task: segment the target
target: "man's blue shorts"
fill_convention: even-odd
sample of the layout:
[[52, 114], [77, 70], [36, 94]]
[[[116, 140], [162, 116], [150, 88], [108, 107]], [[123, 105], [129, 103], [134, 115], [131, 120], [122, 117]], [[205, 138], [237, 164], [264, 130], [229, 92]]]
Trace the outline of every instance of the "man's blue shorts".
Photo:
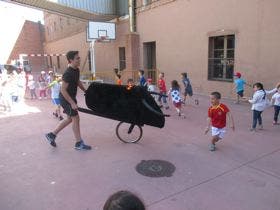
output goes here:
[[58, 98], [53, 98], [52, 101], [54, 105], [60, 105], [60, 99]]

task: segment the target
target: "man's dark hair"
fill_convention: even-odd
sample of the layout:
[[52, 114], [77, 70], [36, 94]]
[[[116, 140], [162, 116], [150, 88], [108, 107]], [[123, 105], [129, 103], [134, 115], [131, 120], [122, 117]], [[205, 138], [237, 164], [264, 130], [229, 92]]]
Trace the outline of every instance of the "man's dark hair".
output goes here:
[[73, 60], [75, 56], [76, 55], [80, 52], [78, 51], [68, 51], [66, 55], [66, 57], [69, 63], [71, 59], [72, 60]]
[[212, 92], [211, 95], [213, 96], [217, 99], [221, 99], [221, 94], [218, 92]]
[[132, 193], [128, 191], [119, 191], [115, 193], [108, 198], [103, 208], [103, 210], [145, 210], [145, 207], [143, 203], [137, 196]]

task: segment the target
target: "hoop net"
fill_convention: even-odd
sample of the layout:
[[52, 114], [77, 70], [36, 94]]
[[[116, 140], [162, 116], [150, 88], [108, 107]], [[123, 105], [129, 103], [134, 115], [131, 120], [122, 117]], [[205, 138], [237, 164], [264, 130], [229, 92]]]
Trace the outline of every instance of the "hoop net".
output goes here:
[[97, 39], [95, 40], [98, 42], [110, 42], [110, 40], [108, 36], [101, 36]]

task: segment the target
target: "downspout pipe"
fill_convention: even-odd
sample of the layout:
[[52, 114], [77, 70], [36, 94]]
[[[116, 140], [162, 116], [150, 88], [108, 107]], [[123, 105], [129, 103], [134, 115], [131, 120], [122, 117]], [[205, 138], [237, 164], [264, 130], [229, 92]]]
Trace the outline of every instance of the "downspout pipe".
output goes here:
[[136, 13], [135, 8], [136, 10], [136, 1], [134, 0], [128, 0], [129, 2], [129, 12], [130, 28], [130, 32], [136, 32]]

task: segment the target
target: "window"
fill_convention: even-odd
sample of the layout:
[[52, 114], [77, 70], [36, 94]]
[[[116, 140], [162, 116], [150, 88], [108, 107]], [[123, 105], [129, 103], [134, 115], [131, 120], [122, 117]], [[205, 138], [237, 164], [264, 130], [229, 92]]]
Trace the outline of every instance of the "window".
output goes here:
[[63, 20], [64, 19], [60, 18], [60, 28], [62, 31], [63, 27]]
[[58, 30], [57, 29], [57, 25], [55, 21], [54, 23], [54, 31]]
[[209, 45], [208, 66], [208, 79], [211, 80], [232, 81], [233, 81], [234, 63], [235, 38], [235, 36], [233, 35], [229, 35], [225, 36], [209, 37]]
[[122, 70], [126, 68], [126, 60], [125, 51], [125, 47], [119, 47], [119, 69]]

